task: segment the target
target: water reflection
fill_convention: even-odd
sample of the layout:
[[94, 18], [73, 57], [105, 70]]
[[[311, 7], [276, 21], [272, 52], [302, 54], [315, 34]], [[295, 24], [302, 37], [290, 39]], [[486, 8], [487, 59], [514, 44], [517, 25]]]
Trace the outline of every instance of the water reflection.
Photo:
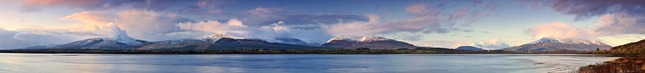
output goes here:
[[617, 58], [615, 57], [609, 57], [582, 55], [524, 55], [502, 54], [453, 54], [449, 55], [445, 54], [425, 55], [316, 55], [312, 54], [298, 55], [135, 55], [113, 54], [9, 54], [5, 53], [0, 55], [0, 72], [5, 73], [50, 73], [54, 72], [65, 73], [162, 73], [255, 73], [259, 72], [266, 73], [292, 73], [329, 72], [336, 73], [340, 72], [345, 73], [372, 73], [376, 72], [395, 73], [420, 73], [435, 72], [482, 73], [487, 73], [510, 72], [515, 73], [532, 72], [567, 72], [576, 69], [581, 66], [597, 63]]

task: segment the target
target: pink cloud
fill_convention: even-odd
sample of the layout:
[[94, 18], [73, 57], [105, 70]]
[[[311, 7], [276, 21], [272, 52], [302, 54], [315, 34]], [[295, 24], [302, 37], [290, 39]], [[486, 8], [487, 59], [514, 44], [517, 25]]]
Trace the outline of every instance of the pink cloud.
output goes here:
[[569, 25], [561, 22], [554, 22], [556, 23], [545, 24], [534, 26], [529, 28], [526, 32], [531, 35], [534, 39], [540, 39], [538, 38], [548, 37], [564, 39], [594, 39], [599, 36], [591, 30], [589, 29], [582, 29], [575, 27]]
[[64, 17], [65, 19], [69, 19], [76, 20], [83, 23], [80, 24], [93, 25], [102, 29], [108, 30], [105, 25], [108, 23], [113, 22], [123, 29], [127, 31], [129, 35], [135, 38], [140, 38], [144, 40], [164, 40], [175, 39], [168, 35], [167, 34], [182, 32], [176, 25], [177, 23], [192, 21], [192, 20], [185, 18], [180, 17], [172, 14], [164, 14], [158, 13], [154, 11], [140, 10], [123, 10], [116, 13], [114, 13], [103, 11], [88, 11], [76, 13]]
[[405, 12], [406, 11], [409, 13], [413, 14], [417, 16], [423, 16], [430, 10], [432, 10], [428, 8], [430, 8], [427, 4], [421, 3], [415, 3], [405, 8]]
[[293, 27], [291, 26], [284, 25], [285, 23], [281, 21], [271, 25], [263, 26], [246, 26], [243, 22], [236, 19], [230, 19], [225, 23], [213, 20], [206, 21], [200, 22], [187, 22], [178, 24], [177, 27], [181, 28], [182, 30], [199, 31], [211, 33], [225, 33], [229, 35], [247, 38], [262, 39], [271, 42], [277, 42], [276, 38], [294, 38], [306, 41], [312, 43], [317, 43], [325, 41], [332, 37], [322, 30], [307, 30], [291, 29]]

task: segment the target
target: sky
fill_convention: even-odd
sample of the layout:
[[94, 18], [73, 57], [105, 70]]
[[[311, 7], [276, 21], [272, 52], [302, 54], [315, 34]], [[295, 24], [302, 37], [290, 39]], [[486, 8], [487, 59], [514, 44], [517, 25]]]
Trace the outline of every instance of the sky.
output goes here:
[[311, 43], [323, 43], [336, 36], [350, 35], [355, 36], [379, 36], [407, 42], [418, 46], [455, 48], [459, 46], [474, 46], [489, 49], [497, 49], [521, 45], [545, 37], [598, 41], [614, 46], [620, 45], [645, 39], [645, 7], [645, 1], [641, 0], [0, 0], [0, 48], [7, 49], [41, 45], [59, 44], [91, 38], [108, 37], [114, 35], [108, 23], [113, 23], [126, 32], [131, 37], [148, 41], [155, 41], [185, 39], [191, 39], [206, 35], [223, 33], [247, 38], [262, 39], [269, 41], [276, 41], [272, 38], [295, 38]]

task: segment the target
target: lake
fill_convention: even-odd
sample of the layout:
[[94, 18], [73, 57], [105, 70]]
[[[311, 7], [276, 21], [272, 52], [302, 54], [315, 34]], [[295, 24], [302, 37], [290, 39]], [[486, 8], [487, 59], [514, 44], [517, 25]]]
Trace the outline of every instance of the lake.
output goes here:
[[139, 54], [28, 54], [6, 53], [0, 53], [0, 73], [535, 73], [558, 72], [569, 72], [576, 71], [578, 67], [599, 63], [619, 58], [620, 57], [608, 57], [597, 55], [554, 54], [386, 54], [364, 55], [332, 54], [226, 54], [222, 55], [214, 54], [192, 55], [187, 55]]

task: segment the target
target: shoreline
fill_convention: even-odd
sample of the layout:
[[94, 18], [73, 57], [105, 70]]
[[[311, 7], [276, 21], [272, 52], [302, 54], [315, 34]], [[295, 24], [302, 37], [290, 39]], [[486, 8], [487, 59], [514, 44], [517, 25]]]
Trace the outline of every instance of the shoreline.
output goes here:
[[639, 56], [641, 57], [622, 57], [618, 59], [612, 60], [597, 64], [584, 66], [579, 68], [578, 72], [583, 73], [644, 73], [645, 71], [645, 57]]

